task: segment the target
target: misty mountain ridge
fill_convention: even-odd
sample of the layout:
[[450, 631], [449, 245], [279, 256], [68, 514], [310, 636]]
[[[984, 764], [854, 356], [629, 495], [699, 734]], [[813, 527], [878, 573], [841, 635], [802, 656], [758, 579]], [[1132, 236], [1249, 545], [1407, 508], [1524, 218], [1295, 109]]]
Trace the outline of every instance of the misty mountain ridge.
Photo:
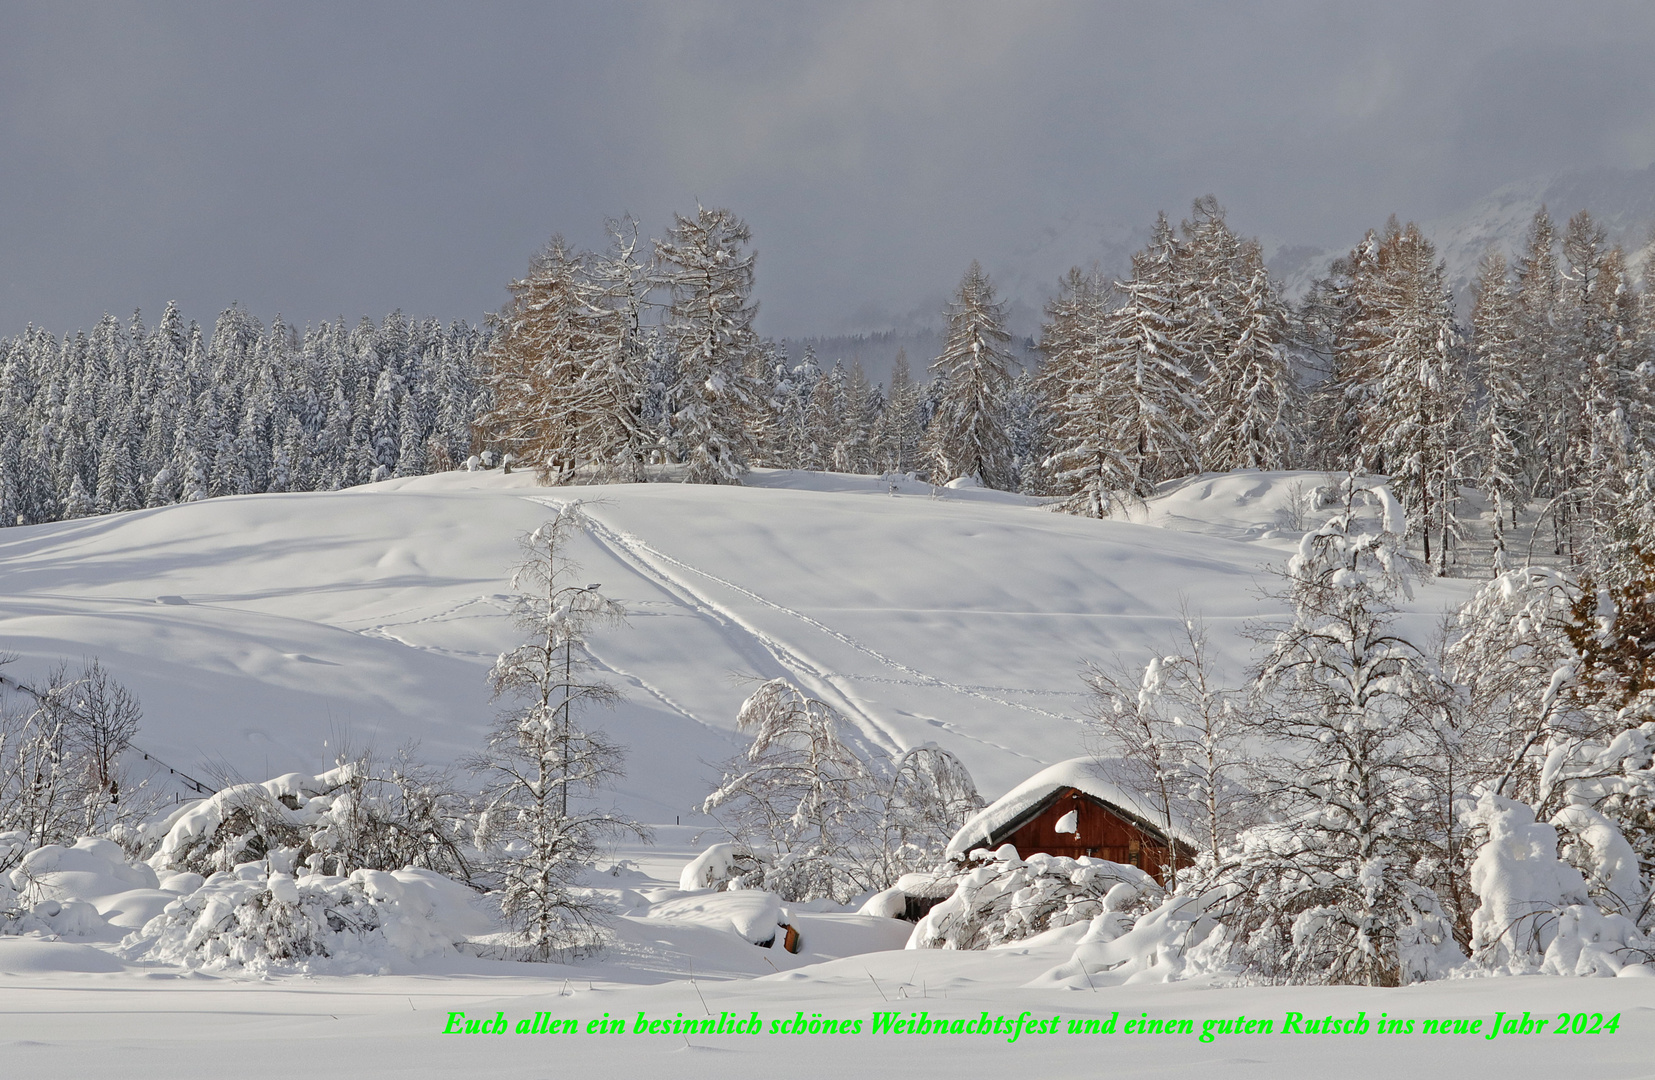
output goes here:
[[[1544, 206], [1561, 236], [1567, 219], [1584, 209], [1606, 230], [1608, 242], [1623, 247], [1634, 275], [1641, 273], [1651, 253], [1655, 222], [1655, 165], [1638, 170], [1606, 168], [1573, 170], [1527, 178], [1500, 186], [1460, 210], [1420, 223], [1423, 231], [1446, 264], [1451, 287], [1463, 304], [1467, 304], [1480, 260], [1490, 249], [1499, 250], [1511, 261], [1522, 252], [1534, 215]], [[1317, 276], [1324, 275], [1330, 262], [1349, 251], [1265, 243], [1269, 266], [1288, 297], [1297, 299]], [[1361, 238], [1352, 236], [1351, 247]]]
[[[1655, 247], [1655, 164], [1643, 169], [1599, 168], [1570, 170], [1522, 179], [1497, 187], [1459, 210], [1419, 223], [1446, 265], [1451, 286], [1466, 316], [1479, 261], [1493, 247], [1513, 261], [1524, 245], [1533, 216], [1544, 205], [1561, 235], [1568, 218], [1584, 208], [1606, 231], [1609, 243], [1623, 247], [1634, 275], [1641, 275]], [[1075, 212], [1057, 219], [1025, 243], [997, 257], [982, 259], [1006, 309], [1015, 353], [1027, 362], [1033, 358], [1032, 343], [1038, 339], [1044, 306], [1070, 267], [1094, 268], [1115, 279], [1130, 275], [1131, 255], [1149, 242], [1151, 221], [1130, 225], [1107, 222]], [[808, 343], [824, 369], [838, 359], [859, 359], [871, 380], [885, 382], [898, 348], [906, 350], [913, 376], [921, 379], [943, 344], [944, 312], [940, 304], [928, 310], [919, 307], [880, 326], [789, 340], [790, 355], [795, 363]], [[1362, 237], [1357, 233], [1344, 246], [1330, 248], [1267, 235], [1260, 236], [1270, 271], [1287, 299], [1296, 300]], [[1242, 235], [1250, 235], [1243, 222], [1231, 222]]]

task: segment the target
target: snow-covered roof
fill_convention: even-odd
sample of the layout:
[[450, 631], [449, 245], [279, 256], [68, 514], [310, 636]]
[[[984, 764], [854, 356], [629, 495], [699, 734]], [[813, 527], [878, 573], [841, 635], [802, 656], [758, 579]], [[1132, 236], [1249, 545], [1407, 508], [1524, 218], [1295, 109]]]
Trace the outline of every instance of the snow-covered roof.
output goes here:
[[[1105, 778], [1105, 765], [1097, 758], [1088, 756], [1073, 758], [1050, 766], [1031, 776], [968, 820], [949, 842], [945, 855], [952, 857], [985, 845], [1058, 792], [1073, 788], [1121, 811], [1128, 817], [1135, 818], [1156, 833], [1168, 832], [1164, 816], [1151, 808], [1134, 792]], [[1174, 813], [1171, 832], [1175, 839], [1198, 850], [1201, 845], [1194, 829]]]

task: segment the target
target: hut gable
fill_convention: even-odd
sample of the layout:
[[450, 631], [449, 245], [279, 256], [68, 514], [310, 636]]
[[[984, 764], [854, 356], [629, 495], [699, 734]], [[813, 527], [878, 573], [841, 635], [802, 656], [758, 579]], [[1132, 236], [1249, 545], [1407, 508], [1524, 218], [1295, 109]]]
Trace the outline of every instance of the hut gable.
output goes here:
[[946, 854], [959, 857], [978, 847], [994, 848], [1010, 842], [1023, 857], [1039, 852], [1068, 857], [1089, 856], [1141, 868], [1156, 874], [1176, 856], [1179, 865], [1187, 865], [1198, 846], [1189, 830], [1176, 818], [1170, 831], [1132, 793], [1104, 778], [1095, 758], [1077, 758], [1054, 765], [1031, 777], [969, 820], [950, 842]]

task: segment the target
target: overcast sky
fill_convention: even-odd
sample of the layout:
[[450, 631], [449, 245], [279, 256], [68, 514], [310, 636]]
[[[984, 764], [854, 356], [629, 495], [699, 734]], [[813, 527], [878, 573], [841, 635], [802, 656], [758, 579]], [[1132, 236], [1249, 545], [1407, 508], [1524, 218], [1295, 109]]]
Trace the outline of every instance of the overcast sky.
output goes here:
[[872, 327], [944, 295], [974, 256], [990, 267], [1062, 219], [1139, 224], [1214, 191], [1241, 232], [1342, 247], [1391, 213], [1428, 220], [1511, 180], [1580, 165], [1643, 167], [1655, 159], [1655, 5], [1644, 3], [999, 3], [523, 3], [37, 4], [0, 0], [0, 334], [33, 322], [61, 332], [140, 305], [153, 323], [168, 298], [205, 323], [230, 301], [298, 323], [391, 310], [477, 320], [504, 300], [504, 287], [554, 231], [586, 246], [601, 241], [603, 218], [630, 210], [651, 233], [697, 202], [732, 207], [754, 229], [762, 332], [780, 337]]

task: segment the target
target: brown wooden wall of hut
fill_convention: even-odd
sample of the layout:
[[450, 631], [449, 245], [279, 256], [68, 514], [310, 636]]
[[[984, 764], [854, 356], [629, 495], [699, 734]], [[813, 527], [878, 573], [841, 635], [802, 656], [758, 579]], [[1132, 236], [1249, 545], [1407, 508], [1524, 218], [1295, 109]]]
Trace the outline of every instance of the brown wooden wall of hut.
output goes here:
[[[1116, 814], [1091, 797], [1072, 788], [1061, 793], [1036, 816], [1007, 838], [1022, 857], [1041, 852], [1056, 856], [1078, 857], [1088, 856], [1142, 868], [1164, 885], [1164, 866], [1170, 861], [1166, 846], [1147, 835], [1138, 826]], [[1056, 832], [1056, 824], [1072, 810], [1078, 811], [1078, 834]], [[1179, 866], [1189, 865], [1188, 858], [1180, 857]]]

